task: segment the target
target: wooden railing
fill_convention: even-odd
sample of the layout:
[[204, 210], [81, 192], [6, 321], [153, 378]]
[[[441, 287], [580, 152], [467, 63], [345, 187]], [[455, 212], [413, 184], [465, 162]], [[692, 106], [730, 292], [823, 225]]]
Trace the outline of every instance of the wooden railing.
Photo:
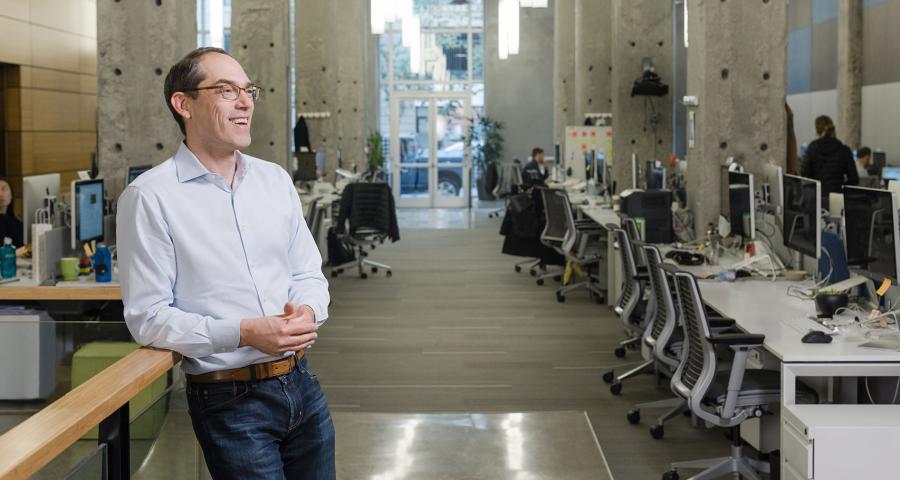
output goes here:
[[[128, 402], [138, 393], [172, 368], [182, 358], [175, 352], [141, 348], [126, 356], [12, 429], [0, 437], [0, 478], [27, 478], [37, 472], [78, 440], [94, 426], [100, 424], [100, 443], [107, 442], [111, 463], [124, 461], [124, 465], [114, 465], [108, 470], [111, 478], [128, 478]], [[124, 459], [120, 458], [122, 453], [126, 454]]]

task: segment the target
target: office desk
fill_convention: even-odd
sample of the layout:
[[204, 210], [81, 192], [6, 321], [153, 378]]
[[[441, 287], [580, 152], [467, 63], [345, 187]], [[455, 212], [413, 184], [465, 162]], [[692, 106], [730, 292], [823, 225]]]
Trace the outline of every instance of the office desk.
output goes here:
[[[606, 267], [607, 275], [607, 303], [611, 306], [617, 303], [621, 290], [622, 267], [620, 258], [615, 247], [614, 231], [608, 231], [607, 236], [606, 259], [607, 263]], [[578, 207], [582, 214], [605, 227], [609, 224], [620, 225], [621, 221], [618, 213], [613, 210], [607, 205], [599, 204], [601, 197], [589, 196], [591, 204], [587, 205], [581, 205]]]
[[[900, 352], [863, 348], [858, 345], [867, 341], [860, 330], [846, 329], [829, 344], [803, 344], [800, 339], [809, 329], [823, 329], [820, 325], [807, 317], [816, 315], [814, 301], [791, 297], [786, 294], [787, 287], [793, 285], [812, 287], [812, 282], [793, 282], [752, 279], [733, 282], [699, 281], [704, 301], [719, 312], [734, 319], [741, 328], [749, 332], [766, 335], [764, 348], [781, 361], [782, 375], [781, 429], [782, 477], [791, 479], [892, 478], [896, 471], [891, 459], [897, 454], [896, 441], [892, 444], [855, 443], [840, 435], [827, 436], [821, 432], [837, 428], [854, 428], [856, 436], [877, 435], [884, 426], [872, 422], [872, 416], [882, 415], [885, 410], [881, 406], [863, 405], [796, 405], [796, 380], [800, 377], [839, 377], [900, 376]], [[836, 425], [829, 412], [847, 415], [849, 425]], [[878, 464], [864, 463], [861, 459], [873, 457], [872, 450], [879, 452], [874, 456], [884, 459]], [[893, 418], [900, 418], [900, 406], [888, 406]], [[844, 462], [840, 475], [835, 473], [835, 462]], [[840, 449], [840, 458], [828, 454]]]
[[103, 284], [97, 284], [93, 282], [87, 282], [83, 285], [78, 285], [82, 282], [60, 282], [60, 286], [40, 286], [30, 278], [21, 278], [19, 281], [0, 285], [0, 301], [110, 301], [121, 300], [121, 292], [119, 284], [111, 282]]

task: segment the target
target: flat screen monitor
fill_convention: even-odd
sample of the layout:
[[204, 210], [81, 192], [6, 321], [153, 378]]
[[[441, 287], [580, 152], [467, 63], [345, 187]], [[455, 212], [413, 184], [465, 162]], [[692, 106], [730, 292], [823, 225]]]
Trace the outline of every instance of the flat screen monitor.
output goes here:
[[594, 173], [594, 161], [593, 152], [588, 151], [584, 152], [584, 157], [585, 179], [589, 180], [593, 177]]
[[885, 152], [881, 151], [873, 151], [872, 154], [871, 162], [867, 170], [871, 174], [869, 175], [880, 177], [882, 173], [882, 169], [886, 166], [886, 156]]
[[792, 175], [783, 175], [784, 194], [783, 221], [784, 242], [785, 246], [811, 257], [818, 259], [821, 246], [821, 185], [819, 181]]
[[32, 224], [35, 223], [35, 214], [38, 209], [45, 208], [44, 199], [49, 196], [50, 197], [58, 198], [60, 190], [60, 173], [23, 177], [23, 208], [22, 212], [23, 218], [23, 241], [26, 245], [30, 242], [31, 228]]
[[606, 171], [605, 152], [595, 152], [594, 164], [595, 178], [596, 183], [602, 185], [606, 185], [606, 177], [605, 175]]
[[145, 172], [153, 168], [153, 165], [141, 165], [139, 166], [128, 166], [127, 172], [126, 185], [130, 185], [136, 178]]
[[646, 165], [645, 176], [646, 190], [661, 190], [665, 189], [666, 181], [666, 170], [661, 166], [657, 166], [655, 161], [648, 161]]
[[900, 181], [900, 167], [884, 167], [882, 170], [882, 180], [887, 182], [892, 180], [896, 181]]
[[753, 174], [730, 171], [728, 175], [728, 213], [727, 217], [731, 225], [731, 232], [741, 236], [746, 239], [751, 240], [755, 238], [755, 216]]
[[779, 211], [783, 205], [784, 191], [783, 182], [783, 169], [779, 166], [769, 164], [764, 167], [764, 182], [768, 187], [768, 194], [765, 200], [771, 206], [776, 207]]
[[77, 249], [83, 243], [102, 239], [104, 234], [104, 184], [102, 179], [93, 179], [95, 180], [73, 181], [71, 189], [71, 216], [72, 246]]
[[316, 159], [317, 155], [316, 152], [298, 152], [298, 168], [294, 175], [294, 182], [308, 182], [318, 180]]
[[848, 264], [863, 267], [879, 277], [890, 277], [895, 284], [898, 279], [898, 259], [900, 259], [900, 247], [898, 223], [897, 200], [892, 191], [846, 186], [844, 190], [844, 217], [846, 224], [846, 235]]

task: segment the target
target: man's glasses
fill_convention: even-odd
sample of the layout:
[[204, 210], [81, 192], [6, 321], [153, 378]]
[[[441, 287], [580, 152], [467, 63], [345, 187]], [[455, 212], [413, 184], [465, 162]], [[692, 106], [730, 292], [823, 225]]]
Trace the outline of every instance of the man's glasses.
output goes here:
[[232, 84], [222, 84], [206, 87], [201, 87], [181, 90], [186, 92], [190, 91], [211, 90], [217, 90], [223, 99], [236, 102], [241, 92], [246, 92], [253, 101], [259, 100], [262, 88], [256, 85], [251, 85], [245, 88], [240, 87]]

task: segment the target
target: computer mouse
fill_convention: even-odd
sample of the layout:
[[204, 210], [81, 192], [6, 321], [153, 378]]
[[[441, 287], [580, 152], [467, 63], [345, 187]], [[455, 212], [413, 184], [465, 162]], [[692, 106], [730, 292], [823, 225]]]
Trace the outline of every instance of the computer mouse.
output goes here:
[[735, 271], [735, 277], [738, 278], [744, 278], [752, 276], [752, 273], [749, 271], [741, 269], [739, 269]]
[[811, 330], [802, 337], [802, 343], [831, 343], [833, 339], [831, 336], [824, 332], [816, 330]]
[[584, 206], [590, 205], [590, 201], [586, 199], [582, 201], [582, 205], [586, 205]]

